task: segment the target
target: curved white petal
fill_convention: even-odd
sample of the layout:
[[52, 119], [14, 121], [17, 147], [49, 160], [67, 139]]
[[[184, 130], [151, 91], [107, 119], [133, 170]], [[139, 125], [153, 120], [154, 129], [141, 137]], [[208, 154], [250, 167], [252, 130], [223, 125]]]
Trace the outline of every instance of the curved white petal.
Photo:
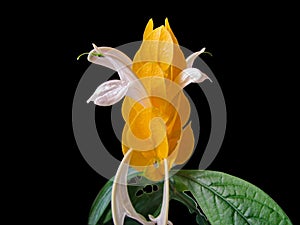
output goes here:
[[126, 95], [132, 98], [138, 102], [139, 102], [144, 106], [150, 106], [151, 104], [150, 99], [149, 101], [148, 95], [146, 91], [144, 86], [138, 78], [137, 80], [130, 82], [128, 90]]
[[187, 68], [191, 68], [193, 65], [195, 59], [201, 54], [205, 51], [205, 48], [202, 48], [201, 50], [192, 54], [188, 57], [186, 59], [187, 64]]
[[[128, 81], [128, 82], [137, 79], [137, 78], [131, 69], [132, 61], [129, 57], [122, 52], [114, 48], [106, 47], [97, 47], [97, 46], [93, 44], [94, 49], [90, 51], [90, 52], [88, 56], [88, 60], [93, 63], [107, 67], [118, 72], [119, 75], [121, 80]], [[99, 53], [103, 55], [102, 57], [96, 56], [95, 57], [95, 53]]]
[[175, 80], [175, 82], [181, 86], [183, 88], [189, 84], [192, 83], [200, 83], [207, 79], [211, 81], [212, 83], [212, 80], [204, 73], [199, 70], [200, 69], [194, 68], [186, 68], [188, 69], [184, 69]]
[[169, 221], [168, 220], [169, 202], [169, 175], [168, 164], [167, 159], [164, 159], [164, 166], [165, 174], [164, 185], [163, 196], [163, 200], [160, 214], [155, 218], [151, 215], [149, 215], [150, 220], [156, 223], [158, 224], [156, 225], [160, 225], [173, 224]]
[[154, 223], [150, 221], [148, 221], [141, 215], [137, 213], [131, 203], [131, 201], [128, 194], [127, 186], [127, 182], [128, 164], [130, 160], [131, 156], [132, 149], [130, 149], [125, 155], [117, 171], [113, 185], [112, 190], [112, 198], [111, 202], [112, 210], [112, 214], [113, 220], [115, 225], [123, 225], [124, 220], [125, 216], [127, 216], [132, 218], [145, 225], [154, 225]]
[[94, 93], [87, 101], [88, 104], [90, 101], [94, 101], [95, 104], [101, 106], [107, 106], [112, 105], [116, 103], [122, 99], [126, 94], [128, 90], [129, 84], [128, 82], [120, 80], [112, 80], [105, 82], [98, 87]]

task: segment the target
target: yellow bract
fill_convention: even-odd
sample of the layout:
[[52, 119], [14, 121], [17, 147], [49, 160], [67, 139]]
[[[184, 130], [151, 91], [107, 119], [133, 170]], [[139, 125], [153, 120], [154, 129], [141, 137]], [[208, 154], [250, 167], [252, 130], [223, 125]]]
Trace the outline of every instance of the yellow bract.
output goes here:
[[[173, 82], [182, 70], [186, 68], [186, 62], [184, 56], [166, 18], [165, 22], [165, 26], [161, 26], [153, 30], [153, 22], [151, 18], [146, 26], [143, 37], [143, 41], [133, 60], [132, 70], [140, 80], [144, 87], [148, 95], [147, 97], [151, 104], [146, 106], [128, 97], [124, 99], [122, 110], [123, 117], [126, 123], [122, 136], [122, 148], [124, 155], [130, 148], [134, 150], [129, 164], [140, 171], [144, 171], [146, 176], [150, 179], [155, 181], [163, 178], [164, 174], [164, 169], [162, 161], [167, 158], [169, 170], [174, 163], [181, 164], [185, 162], [191, 155], [194, 145], [193, 133], [189, 124], [183, 131], [183, 127], [189, 118], [190, 108], [189, 103], [181, 89], [178, 85]], [[181, 143], [181, 141], [187, 142], [189, 143]]]

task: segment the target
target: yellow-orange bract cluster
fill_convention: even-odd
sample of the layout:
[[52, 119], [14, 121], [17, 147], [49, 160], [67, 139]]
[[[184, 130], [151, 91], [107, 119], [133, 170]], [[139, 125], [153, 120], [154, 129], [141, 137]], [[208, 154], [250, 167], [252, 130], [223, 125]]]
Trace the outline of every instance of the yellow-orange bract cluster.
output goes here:
[[129, 97], [125, 98], [123, 103], [122, 110], [123, 117], [126, 123], [123, 131], [122, 140], [122, 148], [124, 155], [130, 148], [134, 150], [131, 157], [130, 165], [140, 171], [144, 171], [146, 177], [154, 181], [161, 180], [164, 176], [162, 159], [168, 159], [169, 170], [175, 164], [182, 164], [189, 158], [192, 153], [194, 145], [194, 138], [190, 123], [184, 128], [188, 121], [190, 112], [190, 105], [180, 86], [176, 82], [176, 78], [186, 67], [186, 61], [175, 36], [174, 35], [166, 18], [164, 26], [153, 29], [153, 20], [149, 21], [145, 29], [141, 46], [134, 57], [132, 69], [143, 85], [147, 93], [146, 98], [140, 101], [136, 101]]

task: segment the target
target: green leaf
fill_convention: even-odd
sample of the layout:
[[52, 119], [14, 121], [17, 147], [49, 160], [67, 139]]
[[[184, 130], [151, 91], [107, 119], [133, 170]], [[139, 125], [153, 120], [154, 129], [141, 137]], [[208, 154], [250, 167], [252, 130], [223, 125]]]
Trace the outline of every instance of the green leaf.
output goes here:
[[[112, 188], [114, 177], [112, 177], [104, 186], [100, 191], [94, 201], [91, 208], [89, 215], [88, 221], [88, 225], [96, 225], [100, 223], [103, 224], [112, 219], [111, 209], [110, 208], [111, 196]], [[130, 180], [136, 177], [141, 173], [131, 168], [129, 168], [128, 175], [128, 180]]]
[[211, 171], [181, 171], [173, 176], [174, 186], [181, 190], [189, 190], [192, 194], [212, 225], [221, 225], [236, 224], [241, 225], [243, 224], [258, 225], [262, 224], [267, 225], [291, 225], [291, 222], [287, 216], [274, 200], [260, 189], [257, 187], [241, 179], [224, 173]]
[[105, 185], [100, 191], [93, 203], [91, 208], [88, 221], [88, 225], [96, 225], [99, 220], [105, 211], [107, 207], [110, 203], [111, 199], [111, 194], [112, 190], [113, 180], [109, 180]]
[[99, 220], [98, 219], [97, 225], [100, 225], [107, 224], [105, 225], [112, 224], [108, 222], [112, 221], [112, 215], [111, 204], [109, 204], [106, 208]]
[[137, 186], [128, 186], [128, 190], [131, 201], [136, 211], [142, 215], [147, 219], [149, 214], [153, 215], [155, 217], [159, 214], [163, 196], [163, 183], [161, 182], [154, 184], [153, 184], [145, 178], [141, 176], [141, 178], [137, 184]]
[[124, 223], [124, 225], [140, 225], [140, 223], [130, 218], [125, 218]]
[[196, 220], [199, 225], [209, 225], [209, 224], [205, 217], [200, 211], [197, 207], [197, 204], [193, 198], [192, 198], [183, 191], [180, 191], [176, 188], [175, 187], [171, 181], [170, 184], [170, 199], [174, 199], [174, 200], [178, 201], [186, 206], [191, 214], [196, 213]]
[[205, 217], [201, 216], [198, 214], [196, 217], [196, 222], [200, 225], [210, 225], [210, 224]]

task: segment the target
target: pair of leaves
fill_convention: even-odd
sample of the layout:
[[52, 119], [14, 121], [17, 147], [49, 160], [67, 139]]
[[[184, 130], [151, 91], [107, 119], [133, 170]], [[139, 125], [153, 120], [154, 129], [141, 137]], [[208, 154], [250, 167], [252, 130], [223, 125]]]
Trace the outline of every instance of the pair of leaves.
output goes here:
[[[287, 216], [274, 200], [261, 190], [255, 186], [243, 180], [221, 172], [191, 170], [187, 171], [181, 170], [176, 173], [170, 180], [170, 198], [178, 201], [186, 205], [191, 213], [196, 213], [196, 220], [199, 225], [244, 224], [267, 224], [290, 225], [292, 224]], [[131, 201], [136, 210], [147, 218], [149, 214], [157, 215], [160, 211], [162, 195], [163, 183], [156, 183], [158, 190], [147, 193], [137, 196], [136, 194], [144, 188], [140, 186], [129, 186], [128, 189]], [[110, 204], [112, 184], [111, 179], [102, 189], [92, 205], [88, 225], [107, 224], [112, 224], [111, 217]], [[138, 223], [128, 218], [124, 223], [128, 225], [134, 225]], [[194, 199], [187, 195], [186, 190], [191, 193]], [[197, 207], [197, 203], [205, 215], [205, 217]], [[146, 183], [147, 181], [143, 179], [140, 183]]]

